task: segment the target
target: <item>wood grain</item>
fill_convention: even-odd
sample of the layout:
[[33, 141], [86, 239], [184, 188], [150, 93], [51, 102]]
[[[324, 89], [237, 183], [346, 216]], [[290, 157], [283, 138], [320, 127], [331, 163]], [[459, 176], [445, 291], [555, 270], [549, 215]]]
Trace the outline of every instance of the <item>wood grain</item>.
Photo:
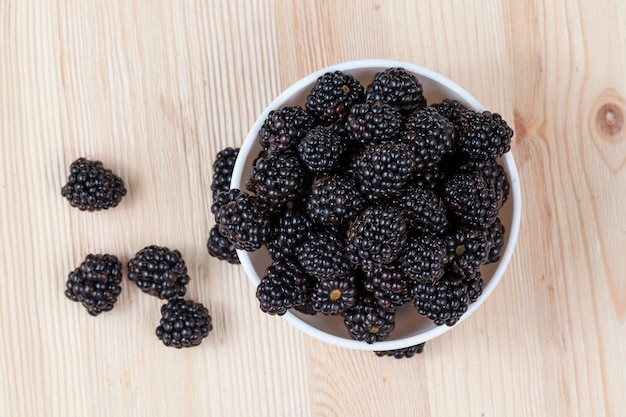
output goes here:
[[[93, 2], [6, 0], [0, 4], [0, 331], [0, 414], [8, 416], [379, 416], [621, 416], [625, 407], [626, 363], [626, 196], [626, 4], [622, 2], [402, 1], [122, 1]], [[517, 250], [501, 284], [475, 315], [441, 337], [428, 343], [423, 354], [408, 361], [332, 347], [301, 334], [281, 319], [260, 313], [243, 269], [208, 257], [205, 245], [213, 221], [210, 214], [211, 163], [219, 149], [240, 144], [259, 113], [280, 91], [311, 71], [337, 62], [362, 58], [391, 58], [427, 66], [459, 82], [488, 108], [501, 113], [515, 129], [513, 151], [519, 168], [523, 194], [523, 219]], [[124, 263], [145, 245], [155, 243], [181, 250], [193, 277], [187, 293], [210, 309], [216, 327], [201, 347], [180, 351], [163, 347], [154, 335], [161, 303], [127, 284], [114, 311], [95, 319], [62, 295], [66, 276], [89, 252], [115, 253]], [[70, 162], [79, 156], [96, 157], [122, 176], [130, 191], [120, 207], [100, 213], [83, 213], [71, 208], [59, 195]]]

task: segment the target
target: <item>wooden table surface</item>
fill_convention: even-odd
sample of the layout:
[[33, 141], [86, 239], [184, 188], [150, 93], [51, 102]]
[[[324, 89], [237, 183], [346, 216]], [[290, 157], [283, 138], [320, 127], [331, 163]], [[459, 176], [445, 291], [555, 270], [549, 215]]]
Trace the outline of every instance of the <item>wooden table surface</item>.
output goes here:
[[[0, 5], [0, 380], [0, 415], [5, 416], [495, 416], [626, 416], [626, 193], [626, 3], [619, 1], [302, 1], [62, 1], [4, 0]], [[460, 83], [489, 109], [501, 113], [515, 130], [513, 147], [523, 193], [522, 224], [517, 249], [501, 283], [476, 313], [448, 333], [427, 343], [423, 354], [403, 361], [331, 346], [304, 335], [283, 320], [261, 313], [242, 268], [209, 257], [205, 244], [213, 219], [210, 212], [211, 161], [224, 146], [239, 146], [258, 115], [285, 88], [308, 73], [334, 63], [361, 58], [397, 59], [431, 68]], [[124, 262], [149, 243], [180, 249], [192, 276], [187, 295], [209, 307], [215, 328], [199, 348], [180, 350], [164, 347], [154, 334], [161, 302], [124, 281], [122, 294], [114, 310], [95, 318], [63, 296], [66, 276], [89, 253], [114, 253]], [[118, 208], [96, 213], [79, 212], [59, 195], [71, 162], [81, 155], [101, 160], [123, 178], [130, 191]]]

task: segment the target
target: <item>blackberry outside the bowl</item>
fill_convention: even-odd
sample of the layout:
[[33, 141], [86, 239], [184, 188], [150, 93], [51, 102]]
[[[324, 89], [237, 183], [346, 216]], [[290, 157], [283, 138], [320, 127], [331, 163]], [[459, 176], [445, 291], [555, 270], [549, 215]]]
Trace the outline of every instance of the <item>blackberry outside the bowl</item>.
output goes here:
[[375, 351], [375, 354], [379, 357], [387, 357], [385, 356], [392, 357], [398, 359], [410, 358], [414, 356], [423, 352], [425, 346], [425, 342], [423, 343], [399, 349], [383, 351]]
[[186, 292], [186, 286], [190, 281], [185, 263], [179, 251], [154, 245], [150, 245], [137, 252], [133, 258], [128, 262], [128, 267], [129, 279], [137, 285], [142, 292], [163, 299], [169, 300], [175, 298], [184, 296]]
[[111, 208], [117, 206], [125, 195], [127, 191], [122, 179], [111, 171], [103, 166], [102, 162], [89, 160], [85, 158], [79, 158], [70, 164], [70, 174], [65, 185], [62, 187], [61, 194], [70, 202], [71, 206], [75, 207], [83, 211], [98, 211]]
[[158, 339], [160, 340], [167, 346], [178, 348], [191, 347], [198, 346], [213, 328], [212, 323], [212, 319], [207, 308], [200, 303], [179, 298], [173, 298], [161, 307], [161, 316], [160, 323], [155, 332]]
[[121, 292], [122, 268], [121, 264], [116, 256], [105, 254], [89, 254], [79, 266], [67, 276], [65, 296], [73, 301], [81, 303], [88, 311], [89, 315], [96, 316], [103, 312], [110, 311], [114, 306]]

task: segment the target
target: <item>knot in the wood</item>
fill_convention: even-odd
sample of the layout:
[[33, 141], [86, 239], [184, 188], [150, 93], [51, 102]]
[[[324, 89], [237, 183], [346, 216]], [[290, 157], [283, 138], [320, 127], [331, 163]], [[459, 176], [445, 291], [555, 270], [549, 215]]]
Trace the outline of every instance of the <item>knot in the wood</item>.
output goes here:
[[606, 136], [614, 138], [616, 136], [621, 132], [624, 126], [624, 114], [622, 109], [618, 105], [609, 102], [602, 105], [596, 112], [596, 121], [598, 129]]

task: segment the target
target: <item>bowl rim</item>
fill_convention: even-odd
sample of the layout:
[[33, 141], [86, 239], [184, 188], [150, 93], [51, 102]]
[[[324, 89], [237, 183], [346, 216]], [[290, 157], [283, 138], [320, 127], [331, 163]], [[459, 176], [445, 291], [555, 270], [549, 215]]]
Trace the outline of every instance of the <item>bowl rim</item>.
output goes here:
[[[419, 334], [395, 340], [387, 340], [370, 344], [333, 335], [323, 331], [303, 321], [289, 311], [282, 316], [287, 322], [306, 334], [319, 340], [337, 346], [355, 350], [372, 351], [382, 351], [400, 349], [416, 345], [433, 339], [457, 327], [484, 303], [501, 280], [510, 262], [517, 243], [521, 219], [522, 196], [518, 170], [512, 152], [510, 151], [503, 155], [501, 159], [509, 177], [511, 193], [515, 198], [508, 200], [512, 205], [512, 217], [510, 230], [508, 232], [508, 243], [490, 280], [477, 300], [469, 305], [467, 312], [463, 314], [454, 326], [437, 326]], [[464, 88], [441, 74], [427, 68], [407, 62], [385, 59], [365, 59], [347, 61], [322, 68], [303, 77], [284, 90], [267, 106], [254, 123], [244, 139], [234, 166], [230, 188], [241, 188], [243, 170], [248, 155], [256, 144], [259, 130], [271, 111], [281, 107], [295, 94], [309, 86], [325, 73], [332, 71], [347, 71], [374, 68], [382, 68], [402, 67], [419, 77], [425, 77], [455, 92], [468, 106], [477, 111], [485, 111], [484, 106]], [[260, 280], [248, 253], [242, 250], [237, 250], [238, 257], [249, 281], [255, 289]]]

